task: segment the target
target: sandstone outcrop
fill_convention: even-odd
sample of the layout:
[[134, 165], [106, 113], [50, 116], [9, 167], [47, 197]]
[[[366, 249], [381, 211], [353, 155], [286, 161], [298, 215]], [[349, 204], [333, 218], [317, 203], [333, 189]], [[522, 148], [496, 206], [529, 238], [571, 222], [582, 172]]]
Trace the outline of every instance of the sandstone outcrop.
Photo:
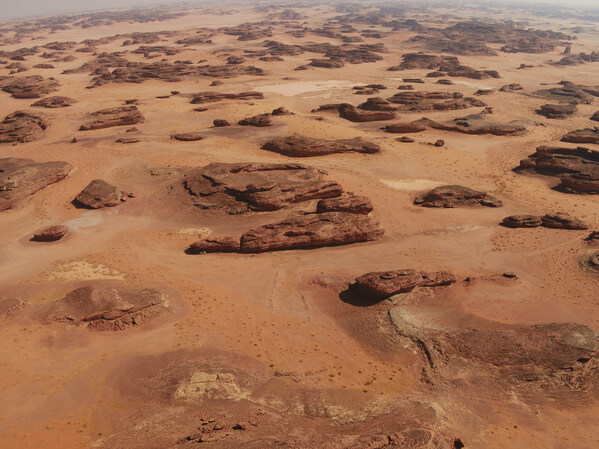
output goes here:
[[271, 114], [267, 113], [263, 113], [265, 114], [260, 114], [240, 120], [238, 124], [242, 126], [265, 127], [273, 125], [272, 124]]
[[555, 188], [568, 193], [582, 193], [595, 194], [599, 193], [599, 152], [582, 147], [573, 148], [542, 146], [536, 148], [536, 152], [527, 158], [520, 161], [520, 165], [514, 170], [518, 172], [525, 172], [532, 171], [537, 173], [559, 177], [561, 183]]
[[41, 306], [38, 313], [44, 322], [60, 321], [76, 325], [84, 325], [95, 330], [124, 330], [130, 327], [144, 324], [164, 311], [168, 306], [165, 294], [155, 289], [127, 290], [100, 285], [91, 285], [78, 288], [70, 292], [63, 298]]
[[599, 144], [599, 126], [594, 128], [587, 128], [571, 131], [564, 136], [560, 139], [565, 142], [578, 143], [586, 143]]
[[370, 301], [381, 301], [394, 295], [411, 291], [417, 287], [433, 287], [451, 285], [457, 281], [456, 277], [452, 274], [446, 271], [434, 272], [421, 272], [411, 269], [401, 269], [392, 271], [367, 273], [356, 278], [349, 288]]
[[118, 205], [125, 200], [123, 193], [114, 186], [100, 179], [96, 179], [89, 183], [76, 197], [74, 201], [78, 206], [93, 209], [98, 209], [106, 207], [113, 207]]
[[55, 108], [69, 107], [76, 103], [77, 101], [69, 97], [63, 96], [53, 96], [47, 97], [41, 99], [37, 101], [30, 106], [34, 107]]
[[262, 93], [253, 91], [241, 92], [237, 94], [231, 94], [208, 91], [206, 92], [201, 92], [190, 95], [192, 96], [191, 104], [201, 104], [205, 103], [218, 102], [223, 100], [234, 99], [244, 100], [255, 99], [263, 99], [264, 97]]
[[49, 125], [49, 122], [44, 114], [26, 110], [16, 111], [6, 116], [0, 124], [0, 143], [24, 143], [39, 139], [43, 136], [44, 132]]
[[50, 242], [59, 240], [68, 232], [69, 228], [64, 225], [58, 225], [45, 228], [35, 233], [32, 239], [33, 241], [44, 242]]
[[365, 196], [355, 195], [348, 191], [339, 197], [319, 200], [317, 204], [317, 213], [332, 212], [344, 212], [360, 214], [364, 214], [366, 215], [373, 211], [374, 207], [371, 200]]
[[119, 126], [131, 125], [144, 122], [144, 117], [135, 105], [127, 105], [129, 106], [124, 106], [100, 110], [89, 114], [91, 120], [87, 123], [80, 126], [81, 131], [93, 130]]
[[[341, 245], [375, 240], [383, 236], [383, 231], [376, 220], [367, 215], [342, 212], [326, 212], [319, 214], [310, 214], [255, 228], [243, 234], [239, 241], [239, 251], [243, 253], [257, 253], [280, 250], [301, 249]], [[211, 241], [206, 246], [200, 241], [190, 246], [189, 252], [195, 253], [203, 251], [210, 251], [221, 252]], [[231, 251], [228, 240], [226, 242], [226, 251]]]
[[445, 122], [439, 122], [424, 118], [412, 122], [391, 124], [381, 129], [391, 133], [410, 133], [423, 131], [430, 128], [434, 129], [457, 132], [468, 134], [489, 134], [501, 136], [504, 135], [515, 135], [522, 134], [526, 129], [526, 124], [519, 121], [512, 121], [508, 123], [503, 123], [492, 121], [485, 117], [485, 114], [475, 114], [460, 118]]
[[414, 200], [414, 204], [421, 205], [424, 207], [443, 207], [447, 208], [480, 206], [493, 207], [500, 207], [504, 204], [500, 200], [484, 192], [477, 191], [460, 185], [448, 185], [444, 186], [440, 186], [422, 195], [418, 196]]
[[270, 140], [261, 147], [266, 150], [275, 152], [292, 157], [304, 157], [319, 156], [337, 153], [356, 152], [370, 154], [380, 152], [380, 147], [376, 144], [365, 140], [361, 138], [330, 140], [313, 138], [296, 135]]
[[561, 119], [573, 114], [577, 109], [575, 104], [545, 104], [540, 107], [540, 110], [536, 111], [540, 115], [553, 119]]
[[12, 208], [19, 204], [24, 199], [42, 189], [66, 178], [73, 168], [68, 162], [58, 161], [37, 163], [29, 159], [5, 158], [0, 158], [0, 211]]
[[23, 99], [39, 98], [51, 92], [56, 91], [59, 84], [54, 78], [44, 78], [39, 75], [31, 75], [24, 77], [0, 76], [0, 89], [11, 94], [14, 98]]

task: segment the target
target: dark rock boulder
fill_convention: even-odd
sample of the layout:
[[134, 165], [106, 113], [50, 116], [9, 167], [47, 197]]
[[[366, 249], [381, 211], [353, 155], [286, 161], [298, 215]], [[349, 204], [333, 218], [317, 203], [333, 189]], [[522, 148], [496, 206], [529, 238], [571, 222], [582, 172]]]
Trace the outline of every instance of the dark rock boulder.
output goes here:
[[44, 229], [35, 233], [32, 239], [33, 241], [42, 242], [50, 242], [59, 240], [68, 232], [69, 228], [64, 225], [56, 225]]
[[100, 179], [96, 179], [91, 182], [77, 195], [74, 201], [77, 206], [93, 209], [116, 206], [125, 200], [123, 193], [114, 186]]
[[271, 115], [267, 113], [263, 114], [260, 114], [240, 120], [238, 124], [242, 126], [267, 127], [272, 125]]
[[515, 215], [504, 218], [501, 224], [506, 227], [513, 228], [531, 228], [541, 226], [542, 222], [541, 217], [532, 215]]
[[223, 127], [230, 126], [230, 124], [227, 120], [221, 119], [216, 119], [214, 120], [213, 121], [213, 126], [216, 127]]

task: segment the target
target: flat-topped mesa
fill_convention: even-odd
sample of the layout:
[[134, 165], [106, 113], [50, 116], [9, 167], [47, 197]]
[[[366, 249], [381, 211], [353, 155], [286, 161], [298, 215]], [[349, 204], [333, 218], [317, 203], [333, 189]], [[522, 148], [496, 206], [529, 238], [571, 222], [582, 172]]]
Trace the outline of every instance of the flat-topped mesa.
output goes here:
[[426, 207], [443, 207], [447, 208], [460, 207], [471, 207], [475, 206], [498, 207], [503, 206], [502, 201], [484, 192], [477, 191], [470, 188], [458, 185], [447, 185], [445, 186], [440, 186], [422, 195], [418, 196], [414, 199], [414, 204]]
[[94, 130], [118, 126], [130, 125], [144, 122], [144, 117], [135, 105], [128, 105], [100, 110], [89, 114], [88, 115], [92, 120], [85, 124], [81, 125], [79, 129], [82, 131]]
[[427, 74], [427, 77], [463, 77], [477, 79], [499, 78], [500, 77], [497, 71], [491, 70], [480, 71], [467, 66], [461, 65], [458, 58], [454, 56], [442, 56], [419, 53], [407, 53], [402, 56], [402, 63], [386, 70], [395, 71], [418, 69], [431, 69], [436, 71]]
[[59, 83], [53, 78], [46, 78], [46, 79], [39, 75], [31, 75], [23, 77], [0, 76], [0, 89], [5, 92], [10, 93], [14, 98], [21, 99], [39, 98], [58, 89]]
[[520, 161], [520, 165], [514, 171], [521, 172], [532, 171], [541, 174], [559, 177], [561, 183], [554, 188], [567, 193], [599, 194], [599, 151], [593, 150], [583, 147], [571, 148], [563, 147], [539, 146], [535, 153]]
[[232, 214], [254, 211], [272, 211], [281, 209], [290, 205], [311, 200], [338, 197], [343, 193], [342, 187], [336, 182], [323, 180], [322, 175], [318, 170], [301, 164], [251, 163], [213, 163], [206, 166], [190, 170], [186, 173], [183, 183], [191, 197], [195, 206], [207, 210], [222, 210]]
[[473, 107], [485, 107], [488, 105], [480, 100], [469, 97], [464, 98], [463, 94], [459, 92], [439, 92], [417, 91], [403, 91], [395, 94], [387, 100], [391, 103], [401, 105], [396, 109], [403, 112], [441, 111], [465, 109]]
[[191, 245], [187, 251], [191, 253], [214, 252], [225, 252], [260, 253], [270, 251], [317, 248], [317, 247], [342, 245], [376, 240], [382, 236], [384, 232], [377, 221], [368, 215], [344, 212], [326, 212], [324, 213], [308, 214], [252, 229], [241, 236], [238, 244], [235, 238], [201, 240]]
[[271, 140], [265, 143], [261, 148], [291, 157], [306, 157], [319, 156], [337, 153], [355, 152], [360, 153], [371, 154], [380, 152], [380, 146], [376, 144], [361, 138], [343, 139], [334, 140], [320, 139], [295, 135]]
[[24, 143], [36, 140], [42, 137], [46, 129], [49, 125], [49, 122], [44, 114], [28, 110], [16, 111], [6, 116], [0, 124], [0, 143]]
[[97, 285], [92, 285], [74, 289], [61, 299], [39, 306], [38, 314], [43, 322], [49, 323], [54, 321], [65, 322], [75, 325], [83, 325], [95, 330], [124, 330], [130, 327], [144, 324], [165, 311], [168, 306], [166, 295], [156, 289], [127, 290]]
[[90, 182], [76, 197], [74, 201], [76, 205], [91, 209], [98, 209], [106, 207], [113, 207], [118, 205], [122, 202], [126, 200], [126, 196], [118, 189], [114, 186], [100, 179], [97, 179]]
[[29, 159], [5, 158], [0, 158], [0, 211], [12, 208], [16, 206], [26, 198], [43, 189], [66, 178], [73, 168], [71, 164], [63, 161], [55, 161], [51, 162], [37, 163]]
[[433, 287], [450, 285], [458, 281], [453, 274], [446, 271], [434, 272], [421, 272], [411, 269], [402, 269], [393, 271], [379, 272], [372, 272], [359, 276], [354, 283], [350, 285], [350, 289], [354, 291], [368, 300], [378, 302], [397, 294], [409, 292], [418, 287]]
[[506, 135], [519, 135], [525, 132], [527, 128], [525, 123], [518, 121], [512, 121], [508, 123], [502, 123], [493, 121], [487, 118], [486, 114], [473, 114], [468, 116], [459, 118], [445, 122], [439, 122], [426, 118], [419, 119], [412, 122], [400, 123], [391, 124], [382, 128], [385, 132], [396, 133], [407, 133], [420, 132], [429, 129], [435, 129], [470, 134], [489, 134], [501, 136]]
[[249, 91], [245, 92], [241, 92], [237, 94], [222, 93], [209, 91], [207, 92], [201, 92], [190, 95], [194, 98], [189, 102], [192, 104], [200, 104], [213, 102], [217, 102], [228, 99], [238, 99], [242, 100], [255, 99], [263, 99], [264, 95], [260, 92]]

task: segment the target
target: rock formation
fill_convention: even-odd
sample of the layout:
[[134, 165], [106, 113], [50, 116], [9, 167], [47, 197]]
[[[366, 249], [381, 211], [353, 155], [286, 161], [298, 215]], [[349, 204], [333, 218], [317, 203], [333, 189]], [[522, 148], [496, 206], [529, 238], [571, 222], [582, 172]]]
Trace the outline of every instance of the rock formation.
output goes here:
[[58, 225], [45, 228], [35, 233], [32, 239], [33, 241], [44, 242], [50, 242], [59, 240], [68, 232], [69, 228], [64, 225]]
[[460, 207], [485, 206], [490, 207], [500, 207], [504, 204], [500, 200], [484, 192], [477, 191], [460, 185], [448, 185], [438, 187], [422, 195], [418, 196], [414, 199], [414, 204], [421, 205], [424, 207], [443, 207], [447, 208]]
[[599, 152], [582, 147], [574, 148], [539, 146], [535, 153], [520, 162], [519, 166], [515, 170], [519, 172], [527, 172], [531, 171], [546, 175], [559, 177], [561, 183], [555, 188], [568, 193], [583, 193], [594, 194], [599, 193]]
[[91, 120], [87, 123], [80, 126], [81, 131], [93, 130], [118, 126], [130, 125], [140, 123], [144, 121], [144, 117], [135, 105], [130, 105], [128, 106], [124, 106], [100, 110], [89, 114]]
[[24, 143], [39, 139], [43, 136], [44, 132], [50, 124], [45, 115], [36, 112], [25, 110], [20, 111], [16, 111], [6, 116], [0, 124], [0, 143]]
[[330, 140], [313, 138], [296, 135], [270, 140], [261, 147], [266, 150], [275, 152], [292, 157], [304, 157], [319, 156], [337, 153], [356, 152], [370, 154], [380, 152], [380, 147], [376, 144], [360, 138]]
[[76, 197], [74, 201], [78, 206], [93, 209], [116, 206], [125, 200], [123, 193], [114, 186], [100, 179], [95, 179], [88, 184]]

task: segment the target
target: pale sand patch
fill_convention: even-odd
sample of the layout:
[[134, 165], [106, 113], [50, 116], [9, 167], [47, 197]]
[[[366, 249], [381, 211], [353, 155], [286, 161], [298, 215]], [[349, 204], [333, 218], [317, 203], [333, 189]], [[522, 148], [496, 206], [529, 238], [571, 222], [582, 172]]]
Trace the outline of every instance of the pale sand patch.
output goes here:
[[277, 93], [286, 96], [294, 96], [306, 93], [322, 91], [352, 87], [356, 85], [363, 85], [363, 83], [356, 83], [355, 81], [339, 80], [320, 80], [318, 81], [301, 81], [286, 83], [274, 84], [255, 87], [253, 90], [261, 92]]
[[75, 261], [58, 265], [55, 270], [46, 275], [47, 279], [52, 281], [57, 280], [65, 281], [74, 280], [87, 280], [106, 279], [123, 280], [125, 276], [121, 273], [103, 264], [94, 264], [84, 261]]
[[382, 183], [388, 187], [398, 190], [415, 191], [431, 189], [446, 184], [446, 183], [425, 179], [406, 179], [402, 180], [381, 180]]
[[89, 211], [84, 213], [79, 217], [62, 223], [70, 228], [70, 229], [75, 230], [83, 229], [93, 227], [103, 223], [104, 221], [103, 215], [96, 212], [98, 211]]
[[186, 228], [178, 230], [178, 233], [184, 235], [193, 235], [204, 238], [211, 234], [213, 232], [208, 228]]

